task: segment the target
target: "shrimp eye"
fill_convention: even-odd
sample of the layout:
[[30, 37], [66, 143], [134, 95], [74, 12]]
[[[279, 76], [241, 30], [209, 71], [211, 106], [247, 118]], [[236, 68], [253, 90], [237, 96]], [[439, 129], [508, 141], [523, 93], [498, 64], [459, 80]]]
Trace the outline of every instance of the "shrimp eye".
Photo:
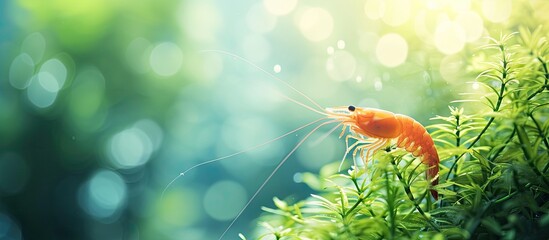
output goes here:
[[356, 106], [351, 105], [347, 107], [349, 108], [347, 109], [351, 112], [354, 112], [356, 108], [354, 107]]

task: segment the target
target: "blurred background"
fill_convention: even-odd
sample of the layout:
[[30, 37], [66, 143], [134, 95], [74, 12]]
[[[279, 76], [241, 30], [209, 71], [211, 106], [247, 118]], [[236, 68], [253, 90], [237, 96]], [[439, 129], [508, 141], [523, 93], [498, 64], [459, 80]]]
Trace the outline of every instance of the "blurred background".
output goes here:
[[[380, 108], [411, 116], [428, 126], [431, 117], [448, 114], [447, 106], [462, 91], [482, 91], [474, 81], [474, 66], [486, 58], [477, 48], [487, 42], [486, 36], [517, 31], [518, 25], [533, 29], [549, 22], [549, 4], [542, 0], [518, 1], [504, 0], [460, 1], [362, 0], [358, 1], [268, 0], [261, 1], [159, 0], [7, 0], [0, 3], [0, 239], [217, 239], [242, 207], [278, 163], [309, 130], [304, 130], [267, 145], [223, 161], [194, 169], [178, 179], [161, 195], [165, 187], [185, 169], [205, 161], [237, 152], [274, 138], [321, 117], [281, 96], [287, 96], [315, 108], [314, 104], [275, 78], [280, 78], [324, 107], [353, 105]], [[319, 143], [331, 125], [316, 132], [285, 164], [246, 210], [228, 233], [227, 239], [235, 239], [240, 232], [252, 238], [261, 206], [273, 206], [273, 196], [295, 202], [314, 192], [301, 182], [301, 172], [318, 172], [324, 164], [340, 161], [345, 148], [344, 141], [337, 139], [338, 131]]]

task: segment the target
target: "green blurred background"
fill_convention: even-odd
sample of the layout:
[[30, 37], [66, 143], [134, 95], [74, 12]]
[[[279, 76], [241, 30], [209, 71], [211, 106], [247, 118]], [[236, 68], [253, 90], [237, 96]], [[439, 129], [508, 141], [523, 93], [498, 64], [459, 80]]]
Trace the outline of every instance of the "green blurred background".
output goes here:
[[[78, 0], [0, 0], [0, 216], [0, 239], [217, 239], [244, 204], [276, 165], [307, 132], [303, 131], [258, 149], [221, 162], [200, 167], [180, 178], [161, 195], [167, 184], [181, 172], [196, 164], [245, 149], [273, 138], [320, 117], [282, 97], [280, 93], [310, 105], [302, 96], [273, 78], [271, 74], [289, 83], [324, 107], [354, 104], [359, 106], [380, 108], [409, 115], [428, 126], [430, 117], [448, 113], [447, 106], [460, 92], [483, 91], [473, 82], [475, 67], [486, 58], [477, 48], [487, 42], [486, 36], [516, 31], [519, 26], [532, 28], [549, 23], [549, 4], [542, 0], [521, 1], [499, 0], [468, 1], [406, 0], [328, 1], [266, 0], [262, 1], [166, 0]], [[299, 200], [313, 192], [300, 181], [300, 172], [317, 172], [325, 164], [339, 161], [344, 151], [344, 141], [337, 139], [338, 132], [318, 143], [330, 126], [319, 131], [290, 158], [231, 229], [227, 239], [235, 239], [239, 231], [251, 237], [262, 206], [272, 206], [272, 196]], [[211, 50], [222, 50], [248, 60], [268, 73], [234, 56]]]

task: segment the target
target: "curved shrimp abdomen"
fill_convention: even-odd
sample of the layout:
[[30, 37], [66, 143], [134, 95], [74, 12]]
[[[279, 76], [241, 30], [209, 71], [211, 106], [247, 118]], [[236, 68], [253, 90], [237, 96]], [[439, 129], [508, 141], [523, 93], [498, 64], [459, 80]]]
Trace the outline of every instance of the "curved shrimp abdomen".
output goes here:
[[[436, 186], [438, 184], [439, 158], [435, 145], [430, 135], [420, 123], [407, 116], [396, 114], [397, 118], [400, 122], [402, 127], [402, 133], [397, 138], [397, 146], [405, 149], [416, 157], [421, 157], [423, 163], [427, 165], [428, 169], [426, 173], [428, 181], [430, 181], [432, 186]], [[436, 190], [431, 190], [431, 193], [435, 199], [438, 199], [438, 194]]]

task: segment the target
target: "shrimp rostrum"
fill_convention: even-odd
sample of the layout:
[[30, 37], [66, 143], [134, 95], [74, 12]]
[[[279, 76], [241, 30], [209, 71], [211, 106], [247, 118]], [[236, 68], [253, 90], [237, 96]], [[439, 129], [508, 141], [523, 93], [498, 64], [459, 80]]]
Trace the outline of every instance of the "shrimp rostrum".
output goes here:
[[[426, 173], [426, 177], [432, 187], [438, 185], [439, 157], [432, 138], [423, 126], [412, 118], [407, 116], [378, 109], [350, 106], [346, 107], [327, 108], [328, 117], [335, 119], [343, 124], [342, 136], [347, 127], [352, 134], [346, 136], [347, 143], [350, 138], [354, 138], [359, 141], [369, 140], [369, 144], [353, 145], [356, 146], [353, 155], [360, 151], [360, 157], [366, 163], [372, 154], [388, 145], [392, 143], [396, 145], [396, 147], [404, 149], [415, 157], [421, 157], [422, 163], [427, 165], [428, 169]], [[437, 191], [431, 188], [431, 193], [434, 198], [438, 200], [438, 195]], [[348, 148], [346, 154], [349, 152], [350, 148]]]

